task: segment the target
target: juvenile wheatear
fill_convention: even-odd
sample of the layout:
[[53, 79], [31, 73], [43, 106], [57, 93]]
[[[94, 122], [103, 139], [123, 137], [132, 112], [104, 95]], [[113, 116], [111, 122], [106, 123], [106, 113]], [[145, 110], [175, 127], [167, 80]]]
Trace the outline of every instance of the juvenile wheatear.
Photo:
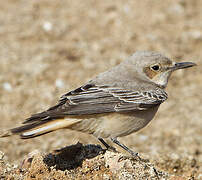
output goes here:
[[192, 67], [197, 64], [190, 62], [183, 62], [179, 63], [173, 62], [168, 58], [157, 52], [146, 52], [137, 52], [120, 64], [105, 72], [100, 74], [86, 84], [74, 90], [69, 92], [62, 96], [57, 105], [54, 106], [43, 112], [33, 115], [24, 122], [22, 126], [8, 130], [1, 137], [9, 136], [13, 134], [19, 134], [22, 139], [32, 138], [38, 136], [63, 128], [75, 130], [95, 135], [108, 149], [110, 146], [102, 138], [110, 138], [115, 143], [123, 148], [136, 157], [136, 154], [117, 140], [117, 137], [126, 136], [143, 128], [150, 122], [156, 113], [161, 103], [162, 103], [167, 99], [167, 95], [164, 89], [167, 85], [169, 77], [173, 71], [180, 69]]

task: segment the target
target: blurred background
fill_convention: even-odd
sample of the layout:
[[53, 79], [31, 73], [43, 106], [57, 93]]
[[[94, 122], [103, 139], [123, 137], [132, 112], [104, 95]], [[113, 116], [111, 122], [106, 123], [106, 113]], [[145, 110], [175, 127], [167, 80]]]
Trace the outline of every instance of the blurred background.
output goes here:
[[[38, 1], [34, 0], [9, 0], [0, 2], [0, 116], [1, 130], [17, 126], [32, 114], [43, 110], [55, 104], [61, 95], [81, 85], [96, 75], [119, 63], [137, 50], [148, 50], [159, 51], [175, 61], [191, 61], [197, 63], [197, 67], [175, 72], [171, 78], [167, 90], [170, 98], [162, 104], [155, 119], [145, 128], [139, 132], [119, 139], [135, 151], [139, 152], [141, 156], [149, 158], [156, 166], [178, 174], [197, 174], [202, 177], [201, 167], [202, 157], [201, 145], [202, 127], [201, 119], [202, 113], [202, 26], [202, 1], [178, 0], [151, 1], [147, 0], [143, 1], [133, 0], [123, 1], [119, 0], [113, 1], [104, 0], [100, 1], [91, 0], [85, 1], [59, 0], [61, 1], [45, 0]], [[36, 149], [47, 152], [78, 142], [87, 143], [99, 143], [94, 137], [76, 132], [66, 130], [62, 130], [33, 139], [25, 140], [14, 137], [0, 139], [0, 150], [4, 152], [10, 162], [19, 163], [23, 159], [24, 155]]]

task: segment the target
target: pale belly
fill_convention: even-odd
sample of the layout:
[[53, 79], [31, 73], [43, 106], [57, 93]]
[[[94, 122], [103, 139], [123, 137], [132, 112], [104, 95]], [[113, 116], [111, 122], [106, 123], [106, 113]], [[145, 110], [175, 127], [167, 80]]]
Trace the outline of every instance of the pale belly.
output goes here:
[[84, 132], [91, 134], [92, 134], [97, 137], [103, 138], [114, 137], [119, 137], [128, 135], [141, 129], [147, 125], [153, 118], [158, 109], [159, 106], [156, 107], [146, 111], [137, 111], [125, 113], [111, 113], [103, 115], [93, 115], [89, 116], [78, 123], [72, 126], [71, 129]]

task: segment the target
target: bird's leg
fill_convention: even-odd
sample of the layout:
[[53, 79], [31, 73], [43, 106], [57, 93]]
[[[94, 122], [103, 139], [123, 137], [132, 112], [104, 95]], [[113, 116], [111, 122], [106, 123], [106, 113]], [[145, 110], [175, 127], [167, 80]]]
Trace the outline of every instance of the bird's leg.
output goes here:
[[138, 153], [134, 152], [128, 148], [128, 147], [123, 144], [120, 143], [117, 139], [118, 138], [111, 138], [112, 142], [118, 145], [128, 152], [134, 157], [140, 159], [140, 156], [139, 158]]
[[115, 152], [117, 152], [115, 148], [107, 144], [102, 138], [98, 138], [99, 141], [105, 146], [107, 150], [111, 150]]

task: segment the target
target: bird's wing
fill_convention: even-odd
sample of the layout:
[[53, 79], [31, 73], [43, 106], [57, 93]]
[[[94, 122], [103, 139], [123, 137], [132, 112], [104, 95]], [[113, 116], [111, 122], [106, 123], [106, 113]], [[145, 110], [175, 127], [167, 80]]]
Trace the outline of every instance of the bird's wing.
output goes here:
[[153, 90], [145, 91], [141, 91], [129, 90], [122, 88], [113, 87], [105, 86], [97, 86], [89, 84], [81, 87], [62, 96], [59, 102], [56, 106], [50, 108], [48, 111], [53, 113], [57, 116], [70, 115], [85, 115], [112, 112], [120, 112], [136, 110], [145, 110], [160, 104], [167, 99], [167, 93], [163, 90], [158, 88]]
[[123, 88], [104, 86], [98, 86], [90, 84], [81, 87], [73, 91], [67, 93], [61, 97], [57, 105], [50, 108], [48, 110], [41, 113], [35, 114], [25, 121], [24, 123], [28, 123], [32, 122], [36, 119], [37, 120], [38, 118], [46, 120], [58, 118], [70, 115], [87, 115], [103, 113], [116, 112], [123, 112], [139, 110], [146, 110], [150, 108], [160, 104], [167, 99], [167, 95], [165, 91], [159, 88], [152, 90], [146, 91], [142, 91], [128, 90]]
[[[81, 87], [62, 96], [60, 100], [57, 105], [50, 108], [46, 111], [36, 114], [32, 115], [31, 117], [24, 121], [22, 126], [15, 128], [9, 130], [4, 133], [0, 137], [8, 136], [14, 134], [20, 134], [21, 138], [31, 138], [45, 134], [61, 128], [66, 128], [76, 123], [81, 121], [80, 116], [85, 115], [89, 115], [102, 113], [117, 112], [123, 112], [139, 110], [146, 110], [152, 107], [154, 107], [160, 104], [167, 99], [167, 94], [161, 89], [156, 89], [148, 91], [142, 91], [128, 90], [123, 88], [104, 86], [98, 86], [90, 84]], [[68, 121], [66, 120], [66, 116], [69, 116]]]

